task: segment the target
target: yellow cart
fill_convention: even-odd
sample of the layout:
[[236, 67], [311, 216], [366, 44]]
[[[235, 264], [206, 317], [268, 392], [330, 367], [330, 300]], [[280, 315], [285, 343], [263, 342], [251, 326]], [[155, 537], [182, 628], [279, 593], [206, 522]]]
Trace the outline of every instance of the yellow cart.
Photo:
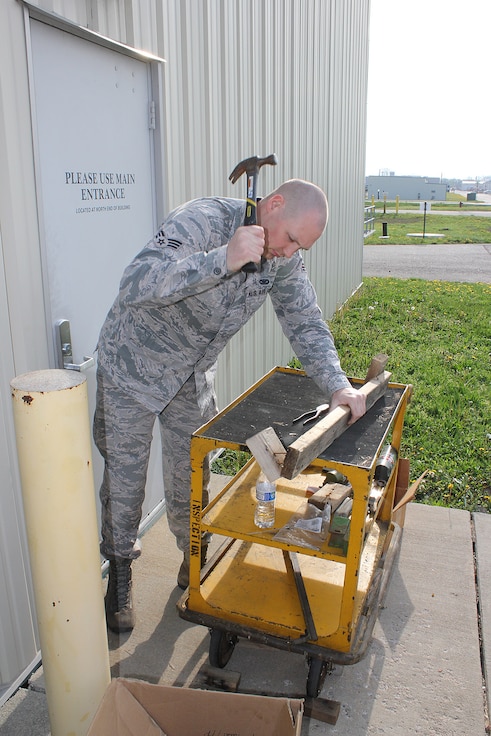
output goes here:
[[[190, 585], [177, 604], [180, 617], [210, 628], [210, 665], [225, 667], [240, 636], [308, 657], [307, 697], [317, 697], [331, 664], [351, 664], [361, 660], [367, 649], [401, 536], [401, 525], [392, 518], [400, 459], [388, 481], [376, 515], [368, 515], [368, 500], [378, 456], [388, 441], [399, 454], [405, 412], [412, 386], [390, 383], [384, 394], [360, 420], [351, 426], [301, 473], [291, 480], [280, 478], [277, 482], [275, 528], [259, 530], [254, 524], [255, 482], [260, 469], [253, 457], [209, 504], [202, 510], [203, 461], [208, 453], [219, 448], [247, 450], [246, 440], [267, 427], [273, 427], [286, 449], [306, 428], [292, 423], [294, 418], [324, 402], [326, 397], [303, 371], [276, 367], [218, 415], [194, 433], [191, 444], [192, 488]], [[275, 540], [275, 535], [306, 501], [306, 492], [326, 469], [338, 471], [351, 484], [353, 501], [349, 537], [344, 548], [331, 546], [329, 536], [318, 547]], [[200, 545], [203, 532], [221, 536], [223, 542], [209, 562], [200, 571]], [[355, 387], [364, 382], [350, 379]]]

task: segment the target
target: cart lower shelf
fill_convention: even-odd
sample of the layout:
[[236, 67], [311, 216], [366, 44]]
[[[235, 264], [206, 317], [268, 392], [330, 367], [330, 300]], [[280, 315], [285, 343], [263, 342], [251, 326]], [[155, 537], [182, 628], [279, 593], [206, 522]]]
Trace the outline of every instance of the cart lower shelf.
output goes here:
[[[384, 597], [394, 560], [400, 544], [402, 529], [394, 523], [385, 535], [373, 531], [374, 543], [367, 546], [360, 569], [360, 578], [356, 604], [357, 614], [348, 652], [329, 647], [329, 637], [339, 624], [340, 607], [344, 582], [345, 565], [309, 556], [300, 556], [300, 569], [317, 635], [315, 641], [308, 636], [303, 607], [293, 578], [286, 564], [283, 551], [238, 540], [230, 540], [221, 547], [202, 571], [199, 591], [185, 591], [177, 604], [179, 615], [185, 619], [228, 634], [223, 640], [215, 636], [213, 646], [225, 648], [224, 662], [215, 661], [213, 666], [225, 666], [239, 636], [280, 649], [307, 655], [310, 659], [339, 664], [352, 664], [360, 660], [366, 652], [381, 603]], [[377, 538], [384, 548], [377, 557]], [[370, 555], [377, 559], [375, 570]]]

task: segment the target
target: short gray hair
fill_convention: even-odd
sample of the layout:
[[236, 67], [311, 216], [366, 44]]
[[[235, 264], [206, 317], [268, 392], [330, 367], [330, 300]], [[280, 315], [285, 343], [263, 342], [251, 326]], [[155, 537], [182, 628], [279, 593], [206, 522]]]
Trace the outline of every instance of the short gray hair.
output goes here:
[[269, 197], [279, 194], [284, 197], [287, 216], [295, 218], [304, 216], [307, 213], [316, 214], [318, 218], [319, 228], [322, 233], [326, 225], [328, 217], [328, 204], [326, 195], [321, 188], [311, 182], [300, 179], [290, 179], [281, 184], [277, 189], [270, 193]]

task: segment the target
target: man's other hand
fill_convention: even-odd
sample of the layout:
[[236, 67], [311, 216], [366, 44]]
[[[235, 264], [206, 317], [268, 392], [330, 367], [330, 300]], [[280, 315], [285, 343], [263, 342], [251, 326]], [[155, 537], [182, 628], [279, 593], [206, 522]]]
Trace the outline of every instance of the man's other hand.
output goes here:
[[365, 396], [355, 389], [351, 387], [347, 388], [341, 389], [332, 394], [330, 405], [331, 412], [336, 406], [348, 406], [351, 411], [351, 416], [348, 425], [352, 424], [365, 414], [366, 410], [366, 400]]

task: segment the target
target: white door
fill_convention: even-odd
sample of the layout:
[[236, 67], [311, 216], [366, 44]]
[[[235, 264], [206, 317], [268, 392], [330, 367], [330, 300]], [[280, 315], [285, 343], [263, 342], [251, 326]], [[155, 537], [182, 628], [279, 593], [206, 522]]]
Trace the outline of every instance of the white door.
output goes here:
[[[36, 153], [36, 168], [43, 253], [43, 263], [48, 321], [53, 327], [52, 367], [59, 367], [56, 324], [62, 320], [69, 320], [72, 346], [71, 363], [82, 364], [85, 357], [93, 356], [100, 328], [116, 294], [123, 269], [155, 232], [158, 207], [155, 201], [155, 171], [151, 63], [32, 19], [31, 23], [33, 123]], [[143, 519], [161, 503], [163, 496], [160, 454], [154, 441]], [[89, 409], [92, 420], [95, 394], [95, 369], [94, 365], [86, 370], [89, 392]], [[93, 452], [96, 491], [97, 496], [102, 472], [102, 461], [95, 446]]]

